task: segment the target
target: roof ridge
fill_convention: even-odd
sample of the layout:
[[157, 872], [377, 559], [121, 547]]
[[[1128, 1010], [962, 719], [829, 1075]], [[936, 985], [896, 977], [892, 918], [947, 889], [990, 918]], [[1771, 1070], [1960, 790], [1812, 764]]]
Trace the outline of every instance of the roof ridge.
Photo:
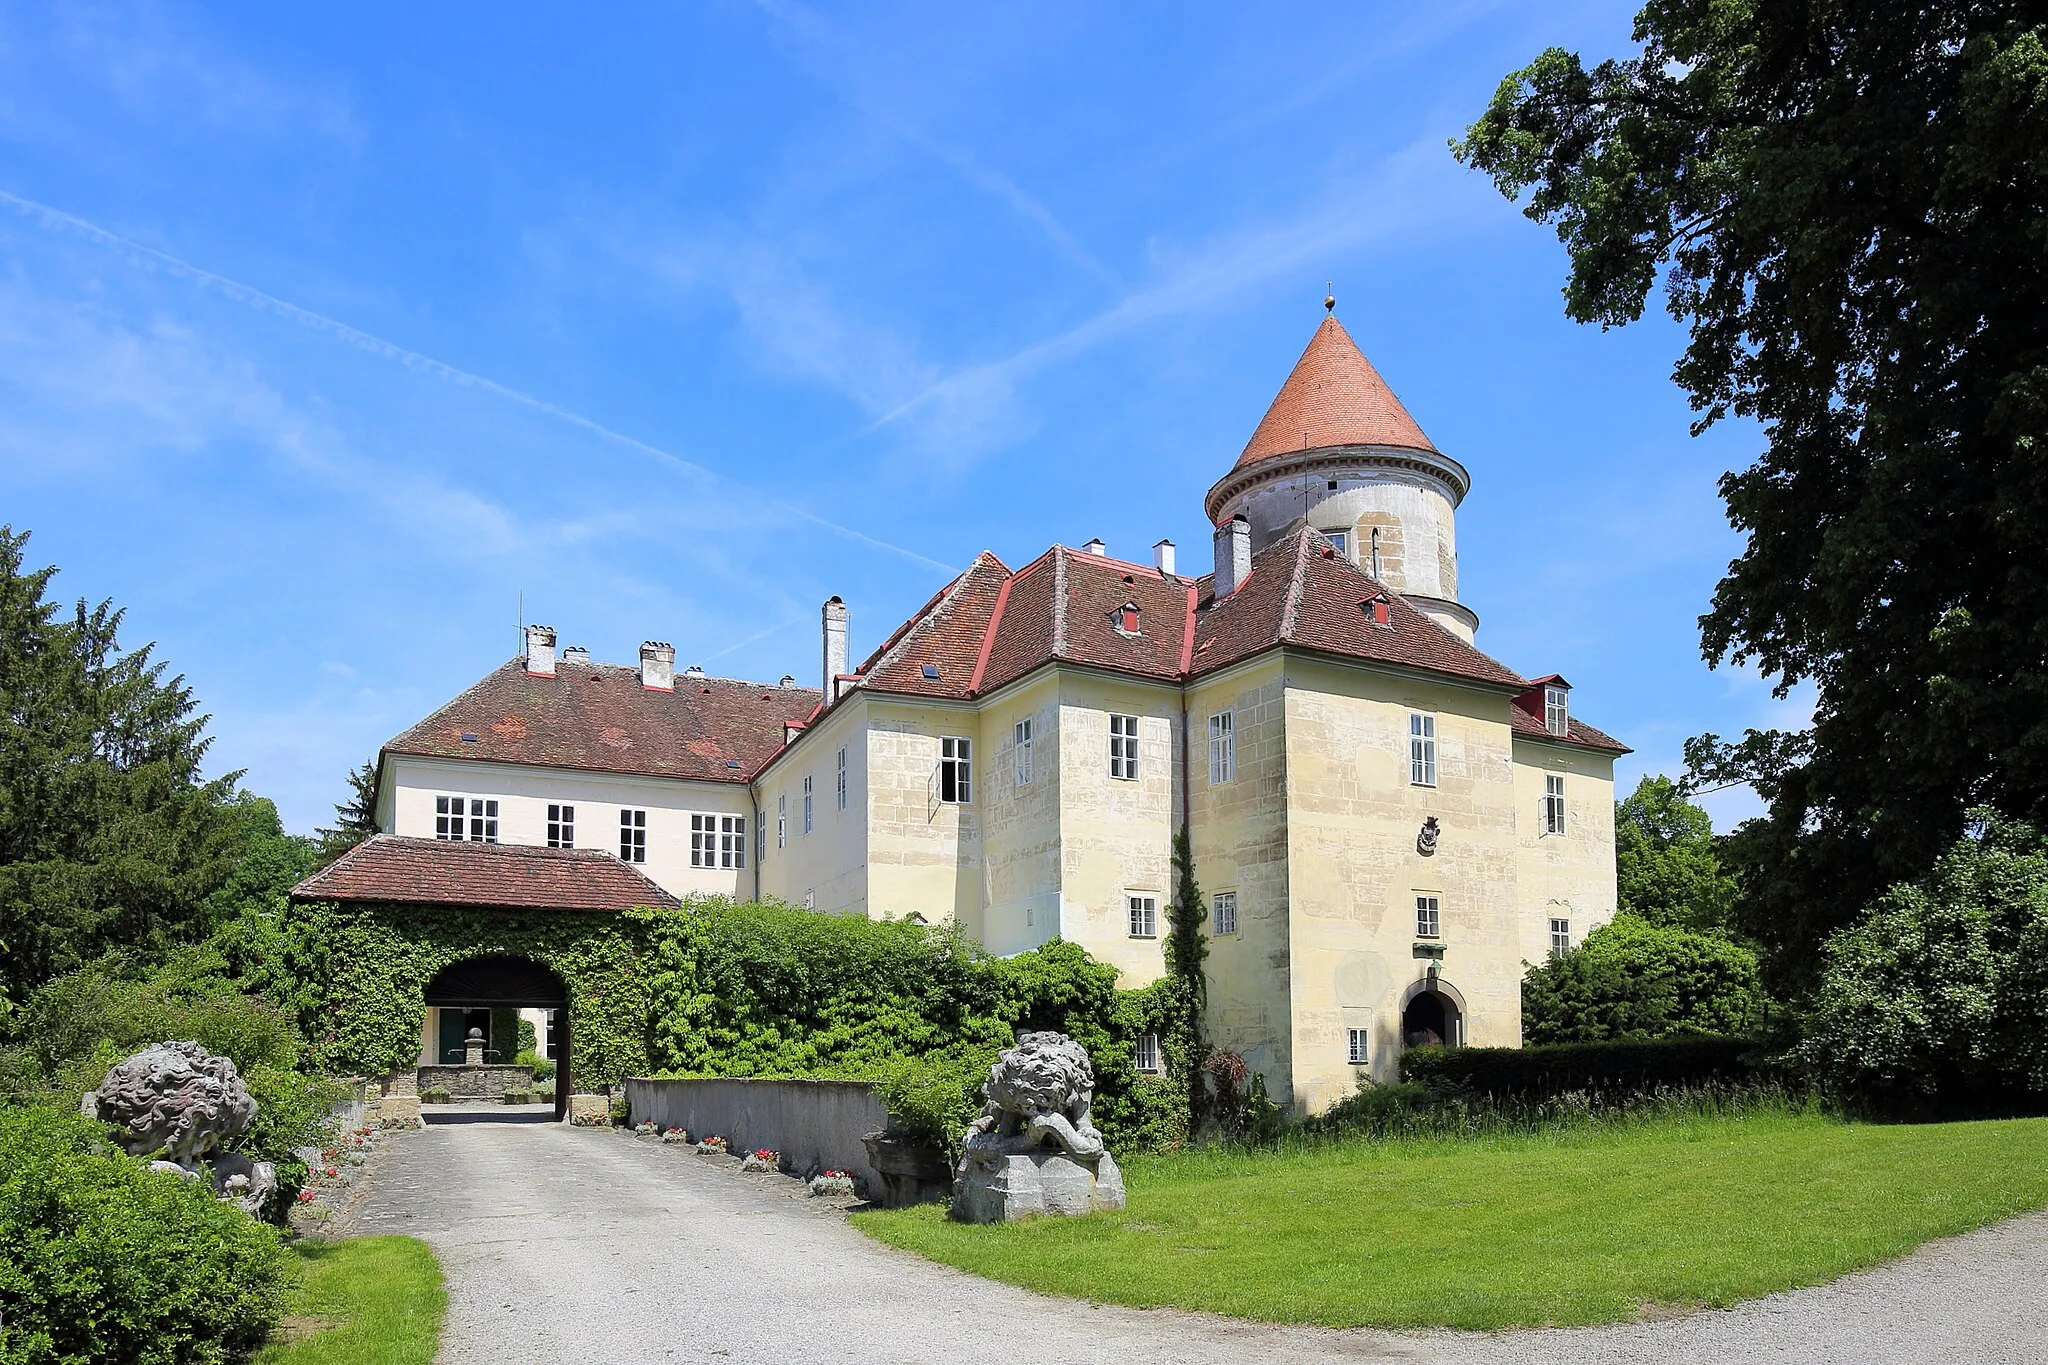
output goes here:
[[1000, 587], [988, 621], [967, 688], [968, 695], [972, 696], [978, 693], [1010, 593], [1012, 585], [1021, 576], [1015, 572], [1006, 576]]
[[1308, 535], [1313, 533], [1304, 525], [1297, 533], [1292, 577], [1288, 585], [1279, 632], [1279, 640], [1292, 642], [1298, 623], [1299, 607], [1305, 591], [1309, 558]]
[[[1055, 579], [1051, 605], [1052, 623], [1051, 655], [1054, 659], [1064, 658], [1066, 651], [1067, 618], [1066, 605], [1068, 582], [1065, 553], [1055, 555], [1054, 564]], [[1056, 545], [1055, 550], [1064, 551], [1065, 547]]]

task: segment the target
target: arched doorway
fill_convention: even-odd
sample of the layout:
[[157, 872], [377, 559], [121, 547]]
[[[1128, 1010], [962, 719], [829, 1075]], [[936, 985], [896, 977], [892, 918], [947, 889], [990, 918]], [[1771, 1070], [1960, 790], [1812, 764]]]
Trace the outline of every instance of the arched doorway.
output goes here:
[[1420, 984], [1404, 1007], [1402, 1017], [1402, 1038], [1404, 1046], [1462, 1046], [1464, 1039], [1464, 1016], [1456, 999], [1433, 979]]
[[564, 1117], [572, 1088], [568, 990], [558, 976], [545, 965], [530, 958], [498, 955], [463, 959], [440, 970], [426, 988], [429, 1049], [435, 1062], [459, 1061], [469, 1029], [482, 1029], [487, 1060], [511, 1062], [516, 1052], [519, 1014], [521, 1010], [541, 1010], [543, 1019], [536, 1028], [535, 1049], [556, 1062], [555, 1117]]

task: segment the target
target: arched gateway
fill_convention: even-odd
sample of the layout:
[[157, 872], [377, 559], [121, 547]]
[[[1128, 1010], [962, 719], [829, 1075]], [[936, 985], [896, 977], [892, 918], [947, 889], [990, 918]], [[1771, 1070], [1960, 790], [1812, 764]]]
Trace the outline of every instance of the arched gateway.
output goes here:
[[522, 1011], [535, 1024], [535, 1049], [556, 1062], [555, 1109], [562, 1116], [572, 1091], [598, 1089], [644, 1066], [646, 975], [639, 951], [645, 934], [633, 910], [675, 907], [680, 902], [631, 866], [605, 852], [377, 835], [292, 889], [298, 932], [327, 969], [315, 984], [323, 999], [310, 1021], [339, 1064], [385, 1075], [466, 1062], [473, 1029], [482, 1046], [481, 1062], [513, 1063]]

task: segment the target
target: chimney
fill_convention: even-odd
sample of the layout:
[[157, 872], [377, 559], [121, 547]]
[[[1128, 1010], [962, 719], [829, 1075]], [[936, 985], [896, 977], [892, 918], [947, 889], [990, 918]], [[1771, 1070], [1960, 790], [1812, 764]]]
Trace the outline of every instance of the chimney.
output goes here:
[[555, 657], [556, 635], [553, 629], [542, 625], [528, 625], [525, 632], [526, 642], [525, 671], [530, 675], [541, 676], [553, 676], [555, 672]]
[[1163, 538], [1153, 546], [1155, 568], [1164, 575], [1175, 575], [1175, 546], [1171, 540]]
[[666, 691], [673, 691], [675, 651], [673, 646], [664, 642], [648, 641], [640, 646], [640, 677], [643, 688]]
[[780, 679], [778, 685], [780, 688], [787, 689], [794, 687], [795, 683], [795, 676], [784, 674]]
[[689, 679], [696, 680], [702, 680], [706, 675], [701, 665], [693, 664], [685, 672], [684, 676]]
[[1105, 543], [1099, 538], [1093, 538], [1081, 547], [1085, 553], [1101, 557], [1107, 557], [1107, 549]]
[[1251, 571], [1250, 525], [1244, 514], [1238, 514], [1229, 521], [1217, 527], [1214, 539], [1214, 597], [1219, 601], [1234, 592]]
[[822, 606], [822, 690], [825, 704], [829, 705], [836, 699], [837, 679], [848, 671], [848, 610], [840, 597], [833, 595]]
[[569, 646], [564, 649], [562, 656], [562, 663], [586, 666], [590, 665], [590, 656], [587, 648], [580, 646]]

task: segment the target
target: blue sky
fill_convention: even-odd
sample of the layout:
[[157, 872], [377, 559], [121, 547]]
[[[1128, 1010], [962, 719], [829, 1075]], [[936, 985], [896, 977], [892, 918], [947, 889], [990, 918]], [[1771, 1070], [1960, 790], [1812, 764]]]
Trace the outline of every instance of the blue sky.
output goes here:
[[[125, 604], [129, 643], [153, 640], [213, 713], [215, 769], [240, 768], [299, 831], [326, 820], [350, 766], [516, 650], [519, 611], [616, 662], [653, 637], [715, 673], [766, 679], [818, 671], [817, 603], [836, 592], [851, 604], [856, 658], [985, 547], [1012, 563], [1098, 535], [1133, 559], [1168, 535], [1197, 572], [1210, 558], [1201, 496], [1231, 464], [1320, 317], [1325, 280], [1335, 280], [1339, 315], [1436, 443], [1475, 476], [1458, 521], [1462, 596], [1481, 615], [1480, 645], [1519, 671], [1568, 675], [1580, 713], [1635, 746], [1620, 775], [1677, 770], [1687, 735], [1804, 719], [1751, 674], [1702, 664], [1695, 622], [1736, 545], [1714, 490], [1719, 473], [1754, 458], [1758, 432], [1735, 424], [1696, 440], [1669, 372], [1683, 336], [1663, 315], [1605, 334], [1562, 317], [1562, 249], [1445, 150], [1507, 72], [1554, 42], [1604, 56], [1626, 43], [1630, 4], [825, 6], [715, 1], [663, 6], [0, 8], [0, 519], [33, 531], [31, 562], [60, 564], [59, 592]], [[1753, 804], [1738, 791], [1709, 803], [1723, 826]]]

